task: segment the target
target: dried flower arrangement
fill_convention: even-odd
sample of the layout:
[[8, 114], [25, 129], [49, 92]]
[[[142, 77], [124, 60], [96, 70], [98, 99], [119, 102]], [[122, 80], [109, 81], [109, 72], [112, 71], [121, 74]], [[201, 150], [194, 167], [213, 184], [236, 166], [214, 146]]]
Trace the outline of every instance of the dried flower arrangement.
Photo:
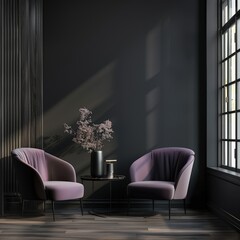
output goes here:
[[112, 129], [112, 123], [110, 120], [106, 120], [102, 123], [98, 124], [94, 124], [92, 121], [92, 112], [86, 108], [80, 108], [79, 110], [80, 114], [80, 118], [79, 119], [76, 123], [77, 125], [77, 129], [75, 130], [70, 126], [68, 124], [64, 123], [64, 128], [65, 128], [64, 132], [73, 135], [73, 141], [81, 145], [83, 149], [85, 149], [90, 153], [93, 151], [97, 151], [102, 149], [103, 145], [103, 141], [112, 139], [113, 130]]

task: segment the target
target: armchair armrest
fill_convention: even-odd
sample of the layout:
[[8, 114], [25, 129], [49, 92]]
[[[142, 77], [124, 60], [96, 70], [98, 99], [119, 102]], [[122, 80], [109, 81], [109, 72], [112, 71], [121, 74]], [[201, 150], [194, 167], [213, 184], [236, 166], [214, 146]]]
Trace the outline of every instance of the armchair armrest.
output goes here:
[[194, 160], [194, 155], [190, 156], [190, 159], [182, 169], [179, 173], [175, 182], [175, 190], [174, 199], [185, 199], [187, 194], [189, 184], [190, 180], [190, 178], [192, 171]]
[[151, 180], [152, 176], [153, 166], [153, 162], [151, 159], [151, 153], [148, 153], [146, 154], [134, 161], [130, 167], [130, 176], [131, 182], [142, 181]]
[[76, 182], [76, 174], [75, 170], [71, 164], [57, 157], [45, 152], [45, 157], [47, 161], [48, 165], [49, 175], [49, 180], [54, 181], [60, 180], [63, 181], [67, 181]]

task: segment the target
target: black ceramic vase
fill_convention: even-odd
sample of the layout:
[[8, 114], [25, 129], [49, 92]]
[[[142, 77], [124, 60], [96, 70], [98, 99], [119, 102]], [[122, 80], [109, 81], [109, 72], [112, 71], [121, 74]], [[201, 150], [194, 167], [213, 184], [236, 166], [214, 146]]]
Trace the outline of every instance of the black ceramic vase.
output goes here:
[[102, 151], [92, 151], [91, 154], [91, 177], [103, 177], [104, 173], [103, 162], [103, 155]]

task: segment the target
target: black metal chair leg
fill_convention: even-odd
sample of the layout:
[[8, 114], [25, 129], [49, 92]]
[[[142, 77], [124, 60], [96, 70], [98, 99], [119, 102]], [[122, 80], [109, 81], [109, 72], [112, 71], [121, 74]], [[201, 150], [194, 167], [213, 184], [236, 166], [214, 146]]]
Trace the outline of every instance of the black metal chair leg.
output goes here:
[[169, 221], [171, 218], [171, 200], [169, 200]]
[[45, 201], [43, 201], [43, 210], [45, 213], [46, 210]]
[[155, 203], [153, 198], [152, 201], [152, 206], [153, 212], [155, 210], [155, 206], [154, 203]]
[[54, 201], [52, 199], [52, 209], [53, 217], [53, 221], [55, 221], [55, 214], [54, 205]]
[[127, 215], [129, 215], [130, 203], [130, 198], [128, 198], [128, 204], [127, 211]]
[[184, 212], [186, 216], [186, 199], [183, 199], [184, 208]]
[[82, 216], [83, 216], [83, 206], [82, 199], [80, 199], [80, 204]]
[[24, 209], [24, 204], [25, 200], [23, 198], [22, 200], [21, 210], [21, 214], [23, 217]]

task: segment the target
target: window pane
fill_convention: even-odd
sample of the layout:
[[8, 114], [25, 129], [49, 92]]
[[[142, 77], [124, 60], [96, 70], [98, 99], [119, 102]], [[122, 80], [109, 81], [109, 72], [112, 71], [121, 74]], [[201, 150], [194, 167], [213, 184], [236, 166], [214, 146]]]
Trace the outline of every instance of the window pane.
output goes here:
[[225, 125], [224, 123], [225, 127], [225, 131], [224, 129], [225, 135], [225, 137], [228, 138], [228, 115], [225, 115]]
[[228, 126], [227, 115], [223, 115], [222, 118], [222, 139], [227, 139], [228, 137], [227, 131], [228, 127], [226, 126]]
[[228, 9], [227, 0], [225, 0], [224, 2], [223, 0], [222, 7], [222, 25], [224, 25], [228, 20]]
[[228, 143], [225, 141], [223, 141], [222, 144], [222, 165], [227, 166], [228, 165], [227, 161], [228, 157]]
[[228, 111], [228, 88], [226, 87], [225, 86], [222, 90], [222, 113], [224, 113]]
[[236, 60], [235, 54], [234, 56], [230, 58], [229, 63], [229, 77], [228, 81], [229, 83], [235, 80], [236, 80], [236, 67], [235, 63], [236, 65], [235, 58]]
[[229, 55], [236, 51], [236, 47], [235, 38], [236, 29], [235, 24], [233, 26], [229, 28]]
[[238, 53], [237, 56], [237, 77], [239, 80], [240, 76], [240, 53]]
[[235, 5], [236, 1], [234, 0], [229, 0], [229, 20], [234, 14], [235, 16], [236, 10], [236, 3]]
[[[238, 118], [237, 125], [237, 139], [240, 139], [240, 113], [237, 113], [237, 120]], [[240, 158], [240, 151], [238, 155], [239, 155]]]
[[239, 49], [240, 47], [240, 20], [238, 20], [237, 23], [237, 49]]
[[236, 132], [235, 117], [235, 113], [231, 113], [233, 114], [229, 114], [229, 139], [235, 139], [236, 137]]
[[228, 55], [228, 46], [227, 48], [228, 44], [228, 32], [226, 31], [222, 36], [222, 59], [225, 59]]
[[[227, 82], [228, 76], [227, 78], [228, 74], [228, 61], [224, 61], [222, 64], [222, 85], [228, 84], [227, 83]], [[240, 53], [239, 56], [240, 58]], [[239, 63], [240, 65], [240, 62]], [[240, 73], [239, 74], [240, 76]]]
[[237, 0], [237, 10], [239, 10], [240, 8], [240, 0]]
[[235, 109], [235, 102], [236, 104], [235, 100], [236, 102], [235, 88], [236, 84], [233, 84], [229, 86], [229, 99], [228, 97], [229, 105], [229, 111], [234, 111]]
[[236, 167], [235, 156], [236, 143], [234, 142], [229, 142], [229, 165], [230, 167], [234, 167], [234, 168]]
[[[237, 86], [237, 109], [240, 109], [240, 84], [238, 81]], [[238, 118], [239, 120], [240, 122], [240, 118]]]
[[[237, 83], [237, 109], [240, 109], [240, 83], [239, 82]], [[240, 123], [239, 120], [238, 123]], [[239, 119], [240, 120], [240, 119]]]
[[237, 168], [240, 169], [240, 143], [237, 143]]

